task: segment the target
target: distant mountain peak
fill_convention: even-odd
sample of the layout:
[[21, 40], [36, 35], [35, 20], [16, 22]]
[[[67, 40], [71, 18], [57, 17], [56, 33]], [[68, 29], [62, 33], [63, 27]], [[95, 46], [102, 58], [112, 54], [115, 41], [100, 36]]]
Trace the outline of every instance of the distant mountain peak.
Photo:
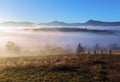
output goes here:
[[101, 22], [103, 21], [93, 20], [91, 19], [86, 22], [87, 23], [93, 23], [97, 22]]
[[0, 23], [0, 25], [11, 26], [27, 26], [27, 27], [36, 25], [40, 25], [53, 26], [120, 26], [120, 22], [107, 22], [95, 20], [90, 19], [92, 20], [89, 20], [85, 23], [67, 23], [59, 21], [55, 21], [48, 23], [41, 23], [39, 24], [27, 22], [11, 22], [13, 21], [8, 22]]
[[66, 24], [64, 22], [58, 21], [54, 21], [49, 23], [58, 24]]
[[68, 24], [60, 21], [53, 21], [49, 23], [41, 23], [41, 24], [46, 25], [50, 26], [48, 25], [53, 26], [64, 26]]
[[120, 22], [107, 22], [95, 20], [89, 20], [85, 23], [84, 24], [84, 25], [95, 26], [120, 26]]

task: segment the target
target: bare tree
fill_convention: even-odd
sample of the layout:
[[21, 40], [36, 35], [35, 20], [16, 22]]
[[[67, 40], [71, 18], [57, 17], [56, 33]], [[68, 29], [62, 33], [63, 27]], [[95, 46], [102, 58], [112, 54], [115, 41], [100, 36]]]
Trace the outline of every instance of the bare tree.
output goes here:
[[101, 48], [99, 44], [97, 42], [93, 47], [94, 50], [101, 50]]
[[120, 46], [118, 44], [114, 43], [115, 44], [110, 44], [108, 45], [108, 49], [113, 50], [115, 50], [120, 49]]

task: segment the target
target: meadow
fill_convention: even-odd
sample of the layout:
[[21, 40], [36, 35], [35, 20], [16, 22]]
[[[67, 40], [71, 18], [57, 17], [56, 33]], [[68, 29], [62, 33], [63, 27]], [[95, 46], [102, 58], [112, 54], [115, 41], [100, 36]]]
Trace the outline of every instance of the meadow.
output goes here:
[[116, 54], [96, 54], [92, 55], [88, 54], [82, 54], [78, 55], [74, 54], [70, 55], [69, 54], [67, 55], [53, 55], [39, 56], [13, 57], [1, 57], [0, 60], [0, 82], [119, 82], [120, 80], [120, 55]]

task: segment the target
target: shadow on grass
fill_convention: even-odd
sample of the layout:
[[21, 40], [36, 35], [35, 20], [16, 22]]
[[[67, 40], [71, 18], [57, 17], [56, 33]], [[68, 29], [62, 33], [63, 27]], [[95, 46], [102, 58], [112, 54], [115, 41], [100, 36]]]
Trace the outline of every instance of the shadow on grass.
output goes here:
[[108, 64], [104, 61], [98, 60], [91, 62], [94, 64], [99, 64], [103, 65]]
[[54, 66], [56, 67], [50, 67], [50, 69], [48, 70], [53, 71], [59, 71], [72, 72], [77, 72], [79, 68], [78, 67], [74, 67], [64, 66], [56, 66], [58, 67]]

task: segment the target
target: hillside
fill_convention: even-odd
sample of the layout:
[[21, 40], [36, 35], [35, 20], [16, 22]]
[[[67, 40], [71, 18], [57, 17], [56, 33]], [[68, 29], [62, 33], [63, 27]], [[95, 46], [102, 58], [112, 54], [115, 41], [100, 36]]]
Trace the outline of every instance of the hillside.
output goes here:
[[27, 30], [39, 31], [50, 32], [85, 32], [96, 33], [100, 33], [113, 34], [115, 32], [111, 30], [104, 30], [94, 29], [80, 28], [69, 28], [63, 27], [61, 28], [44, 28], [30, 29], [24, 29]]

